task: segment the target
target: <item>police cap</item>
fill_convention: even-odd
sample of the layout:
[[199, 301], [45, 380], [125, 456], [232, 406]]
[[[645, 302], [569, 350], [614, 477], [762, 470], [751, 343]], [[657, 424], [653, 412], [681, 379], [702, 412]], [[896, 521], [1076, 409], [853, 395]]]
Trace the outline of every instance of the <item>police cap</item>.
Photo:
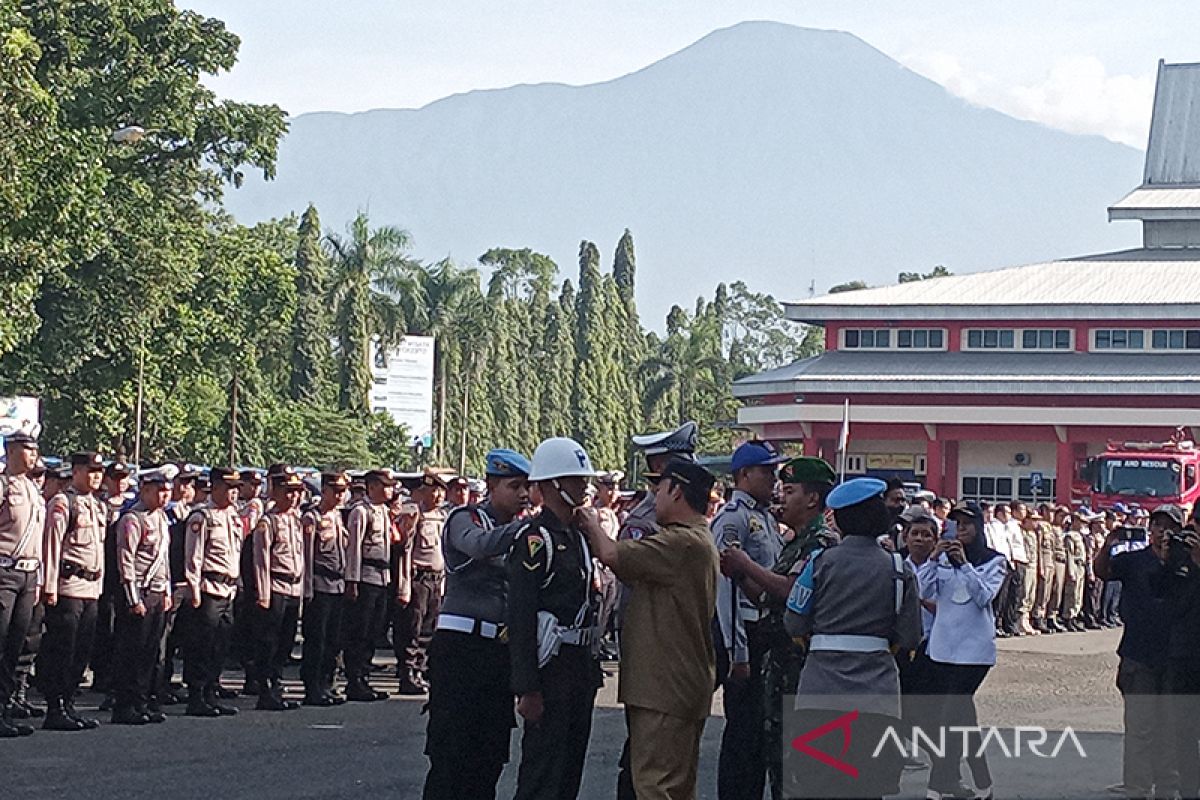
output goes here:
[[767, 466], [780, 464], [787, 460], [770, 442], [754, 440], [743, 443], [734, 451], [731, 462], [731, 472], [736, 474], [739, 470], [755, 466]]
[[682, 424], [676, 430], [632, 436], [631, 440], [635, 447], [641, 449], [646, 456], [660, 455], [668, 453], [677, 454], [691, 454], [696, 450], [698, 439], [698, 425], [691, 420]]
[[103, 460], [99, 453], [88, 451], [74, 453], [69, 460], [72, 467], [85, 467], [90, 471], [104, 471], [104, 465]]
[[875, 478], [864, 477], [852, 479], [835, 487], [826, 498], [826, 505], [833, 510], [838, 510], [859, 504], [874, 497], [884, 495], [888, 485], [882, 480]]
[[485, 474], [491, 477], [514, 477], [519, 476], [528, 477], [531, 467], [529, 460], [518, 452], [508, 449], [499, 448], [491, 450], [487, 455]]

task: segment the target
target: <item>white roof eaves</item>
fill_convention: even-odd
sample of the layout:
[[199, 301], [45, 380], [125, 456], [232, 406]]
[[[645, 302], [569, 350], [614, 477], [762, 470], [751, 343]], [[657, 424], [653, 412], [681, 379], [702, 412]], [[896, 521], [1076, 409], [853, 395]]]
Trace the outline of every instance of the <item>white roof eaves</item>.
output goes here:
[[1175, 379], [1169, 380], [1138, 378], [1115, 379], [1111, 377], [1048, 379], [1044, 377], [994, 375], [983, 381], [977, 376], [938, 375], [934, 380], [917, 377], [883, 377], [877, 378], [826, 376], [815, 378], [752, 383], [746, 382], [735, 384], [732, 394], [739, 398], [792, 394], [819, 393], [894, 394], [899, 393], [926, 394], [973, 395], [994, 393], [1006, 395], [1034, 394], [1059, 396], [1080, 393], [1092, 395], [1145, 395], [1149, 394], [1195, 396], [1200, 393], [1200, 379]]
[[820, 305], [786, 304], [785, 317], [790, 321], [811, 324], [818, 324], [835, 321], [884, 320], [907, 321], [994, 320], [1102, 320], [1135, 318], [1140, 319], [1200, 319], [1200, 303], [1158, 304], [1093, 303], [1079, 304], [1018, 304], [989, 303], [953, 305], [939, 304], [917, 305], [870, 304]]

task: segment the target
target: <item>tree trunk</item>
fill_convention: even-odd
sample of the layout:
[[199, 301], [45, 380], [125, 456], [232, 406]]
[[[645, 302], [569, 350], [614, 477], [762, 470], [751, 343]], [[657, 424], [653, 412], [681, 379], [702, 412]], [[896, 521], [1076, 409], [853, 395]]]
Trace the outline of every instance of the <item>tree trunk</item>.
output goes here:
[[[447, 392], [446, 381], [445, 352], [441, 352], [438, 358], [438, 370], [439, 378], [437, 436], [434, 449], [435, 457], [435, 463], [442, 463], [443, 444], [445, 440], [446, 426], [446, 396]], [[439, 352], [438, 344], [435, 339], [435, 354]]]
[[[465, 474], [468, 433], [468, 420], [470, 404], [470, 381], [464, 381], [462, 413], [462, 420], [458, 472], [459, 476]], [[471, 374], [475, 374], [475, 359], [473, 356]]]

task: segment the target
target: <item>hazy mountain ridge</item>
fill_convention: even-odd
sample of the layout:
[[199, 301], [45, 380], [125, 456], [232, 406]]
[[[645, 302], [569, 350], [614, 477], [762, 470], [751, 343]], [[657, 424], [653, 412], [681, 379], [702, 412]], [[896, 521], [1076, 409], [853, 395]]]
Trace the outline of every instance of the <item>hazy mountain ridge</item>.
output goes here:
[[339, 226], [359, 209], [368, 209], [374, 222], [400, 224], [414, 233], [418, 256], [472, 261], [491, 246], [532, 247], [554, 256], [566, 276], [573, 276], [579, 239], [595, 239], [607, 258], [623, 227], [632, 228], [639, 248], [639, 298], [645, 319], [654, 324], [674, 301], [685, 305], [720, 281], [740, 278], [781, 298], [802, 298], [813, 280], [818, 291], [848, 279], [890, 283], [901, 270], [926, 270], [938, 263], [959, 272], [1126, 246], [1138, 241], [1136, 225], [1107, 225], [1104, 208], [1140, 181], [1141, 154], [1098, 137], [1071, 135], [970, 105], [847, 33], [803, 29], [775, 23], [747, 23], [714, 32], [690, 47], [629, 75], [591, 86], [540, 84], [464, 93], [416, 109], [300, 115], [281, 147], [278, 180], [228, 192], [227, 205], [242, 220], [253, 221], [317, 204], [327, 225]]

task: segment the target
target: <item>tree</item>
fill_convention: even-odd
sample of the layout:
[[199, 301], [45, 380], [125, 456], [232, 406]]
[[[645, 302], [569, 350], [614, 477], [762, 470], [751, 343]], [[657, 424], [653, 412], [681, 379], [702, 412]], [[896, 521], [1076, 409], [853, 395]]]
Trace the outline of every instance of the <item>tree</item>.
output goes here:
[[647, 384], [643, 400], [648, 416], [652, 416], [656, 407], [665, 403], [677, 420], [704, 419], [702, 412], [720, 388], [717, 377], [724, 364], [720, 351], [720, 328], [714, 316], [707, 314], [692, 318], [678, 306], [674, 306], [668, 316], [666, 338], [641, 367]]
[[390, 226], [372, 229], [367, 214], [359, 213], [347, 229], [346, 238], [330, 233], [326, 238], [333, 267], [329, 295], [330, 304], [335, 310], [335, 333], [338, 347], [339, 371], [339, 403], [341, 408], [364, 418], [369, 414], [372, 382], [372, 346], [386, 353], [403, 339], [410, 321], [417, 323], [424, 312], [425, 300], [419, 264], [407, 255], [412, 239], [407, 231]]
[[297, 301], [292, 334], [292, 351], [289, 393], [292, 400], [317, 402], [327, 399], [331, 386], [330, 379], [332, 360], [330, 344], [333, 331], [326, 301], [328, 277], [325, 255], [321, 246], [321, 229], [317, 209], [311, 203], [302, 217], [298, 232], [299, 240], [295, 255]]
[[923, 274], [916, 272], [900, 272], [898, 275], [898, 283], [905, 283], [916, 282], [928, 279], [949, 276], [953, 274], [945, 267], [941, 265], [936, 265], [931, 272]]
[[860, 280], [852, 281], [836, 285], [830, 288], [828, 294], [835, 294], [865, 289], [869, 288], [868, 284]]
[[723, 285], [719, 286], [714, 304], [723, 327], [722, 334], [723, 345], [732, 371], [728, 376], [731, 381], [763, 370], [776, 368], [818, 353], [822, 347], [822, 330], [814, 326], [802, 326], [787, 321], [782, 306], [769, 294], [752, 292], [743, 281], [735, 281], [726, 293]]

